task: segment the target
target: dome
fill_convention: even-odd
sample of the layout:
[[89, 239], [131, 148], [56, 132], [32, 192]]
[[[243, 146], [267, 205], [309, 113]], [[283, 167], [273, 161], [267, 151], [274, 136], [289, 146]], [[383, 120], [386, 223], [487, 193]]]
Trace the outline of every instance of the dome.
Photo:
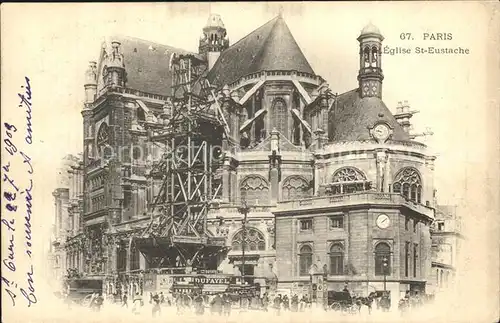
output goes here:
[[381, 35], [381, 33], [379, 29], [374, 25], [371, 22], [363, 28], [361, 32], [361, 35], [372, 34], [377, 34]]
[[225, 28], [224, 24], [220, 15], [218, 14], [210, 14], [210, 15], [207, 21], [205, 28], [212, 27], [214, 27]]

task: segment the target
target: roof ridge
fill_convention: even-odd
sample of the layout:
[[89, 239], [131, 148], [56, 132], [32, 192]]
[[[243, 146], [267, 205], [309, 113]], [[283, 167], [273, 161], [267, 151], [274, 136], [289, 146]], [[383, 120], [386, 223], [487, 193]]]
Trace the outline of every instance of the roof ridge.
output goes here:
[[265, 23], [259, 27], [255, 29], [242, 38], [240, 39], [236, 42], [230, 46], [229, 46], [228, 50], [229, 49], [235, 46], [239, 43], [248, 38], [259, 30], [262, 29], [269, 24], [275, 20], [276, 20], [280, 17], [277, 16], [270, 20]]
[[314, 70], [309, 62], [309, 61], [302, 50], [301, 46], [299, 45], [292, 32], [288, 26], [285, 19], [280, 15], [278, 20], [282, 20], [283, 22], [283, 23], [288, 30], [290, 34], [292, 40], [295, 44], [298, 50], [311, 70], [314, 72]]
[[252, 61], [250, 65], [252, 67], [255, 63], [257, 60], [258, 57], [259, 59], [262, 55], [263, 51], [264, 51], [269, 40], [271, 35], [272, 35], [275, 28], [276, 28], [277, 22], [283, 17], [277, 16], [270, 21], [274, 21], [274, 23], [270, 29], [268, 34], [267, 34], [265, 39], [260, 47], [260, 48], [256, 54], [252, 59]]
[[190, 53], [194, 53], [194, 52], [181, 48], [168, 45], [157, 42], [133, 36], [126, 35], [122, 34], [113, 34], [115, 35], [111, 35], [108, 37], [112, 40], [114, 38], [122, 38], [130, 40], [140, 41], [140, 42], [149, 44], [150, 45], [157, 45], [165, 47], [167, 47], [173, 50], [182, 51]]

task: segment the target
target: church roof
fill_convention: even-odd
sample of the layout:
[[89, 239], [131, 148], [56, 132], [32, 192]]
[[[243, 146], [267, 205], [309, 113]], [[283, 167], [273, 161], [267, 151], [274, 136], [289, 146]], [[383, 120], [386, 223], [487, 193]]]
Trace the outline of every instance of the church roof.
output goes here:
[[405, 141], [409, 140], [409, 136], [398, 123], [390, 111], [381, 99], [377, 97], [367, 97], [363, 98], [360, 96], [359, 89], [355, 89], [348, 92], [341, 94], [337, 97], [337, 102], [329, 113], [329, 126], [328, 133], [330, 141], [359, 141], [372, 139], [369, 130], [377, 121], [384, 121], [394, 128], [391, 140], [400, 141]]
[[265, 70], [293, 70], [313, 74], [314, 72], [291, 33], [283, 18], [278, 16], [257, 29], [231, 46], [222, 53], [208, 75], [210, 82], [219, 86], [231, 83], [246, 75]]
[[131, 37], [123, 36], [117, 36], [110, 39], [119, 41], [121, 44], [121, 50], [124, 56], [126, 72], [127, 72], [127, 82], [126, 87], [149, 93], [161, 95], [171, 95], [172, 78], [172, 74], [169, 68], [170, 58], [173, 53], [180, 54], [195, 54], [187, 51], [169, 46], [159, 44], [149, 41]]

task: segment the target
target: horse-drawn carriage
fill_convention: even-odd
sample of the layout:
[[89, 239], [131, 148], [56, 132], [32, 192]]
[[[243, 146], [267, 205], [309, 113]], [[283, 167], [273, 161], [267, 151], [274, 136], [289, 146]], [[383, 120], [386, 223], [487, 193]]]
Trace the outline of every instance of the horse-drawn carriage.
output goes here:
[[360, 305], [353, 299], [348, 291], [343, 291], [339, 292], [335, 291], [328, 291], [328, 306], [330, 310], [339, 311], [343, 313], [355, 314], [359, 313], [359, 309]]

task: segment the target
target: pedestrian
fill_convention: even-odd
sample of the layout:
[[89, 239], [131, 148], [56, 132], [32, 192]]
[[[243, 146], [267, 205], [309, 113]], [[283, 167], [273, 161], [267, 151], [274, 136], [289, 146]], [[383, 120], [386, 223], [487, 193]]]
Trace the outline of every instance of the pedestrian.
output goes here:
[[299, 300], [297, 294], [294, 294], [291, 299], [291, 311], [293, 312], [297, 312], [298, 310], [298, 306]]
[[102, 304], [103, 306], [104, 299], [101, 293], [99, 293], [94, 302], [94, 307], [95, 311], [99, 312], [100, 311]]
[[289, 311], [290, 307], [289, 298], [288, 300], [288, 295], [284, 295], [282, 301], [283, 307], [284, 312]]
[[223, 306], [224, 316], [230, 316], [231, 312], [232, 304], [232, 300], [229, 294], [228, 293], [224, 293], [223, 296]]
[[154, 296], [152, 296], [153, 307], [152, 308], [152, 316], [155, 317], [156, 317], [156, 315], [161, 313], [160, 300], [160, 298], [156, 292]]
[[268, 293], [266, 292], [265, 292], [262, 298], [262, 307], [265, 312], [267, 312], [268, 311], [269, 301]]
[[166, 303], [165, 302], [165, 297], [163, 293], [164, 292], [160, 292], [160, 296], [159, 294], [160, 300], [160, 304]]
[[128, 310], [128, 297], [126, 293], [124, 293], [122, 299], [122, 307], [126, 307]]
[[275, 310], [276, 314], [277, 315], [279, 316], [280, 315], [281, 305], [282, 299], [281, 294], [278, 294], [274, 299], [273, 306]]
[[195, 313], [198, 315], [203, 315], [204, 313], [205, 308], [204, 304], [204, 300], [201, 294], [195, 294], [194, 299], [193, 298], [195, 309]]
[[144, 304], [143, 300], [139, 292], [136, 292], [136, 294], [133, 301], [133, 307], [132, 309], [133, 313], [137, 315], [140, 314], [140, 310]]
[[211, 313], [214, 314], [222, 315], [223, 301], [219, 294], [217, 294], [213, 299], [211, 302]]

